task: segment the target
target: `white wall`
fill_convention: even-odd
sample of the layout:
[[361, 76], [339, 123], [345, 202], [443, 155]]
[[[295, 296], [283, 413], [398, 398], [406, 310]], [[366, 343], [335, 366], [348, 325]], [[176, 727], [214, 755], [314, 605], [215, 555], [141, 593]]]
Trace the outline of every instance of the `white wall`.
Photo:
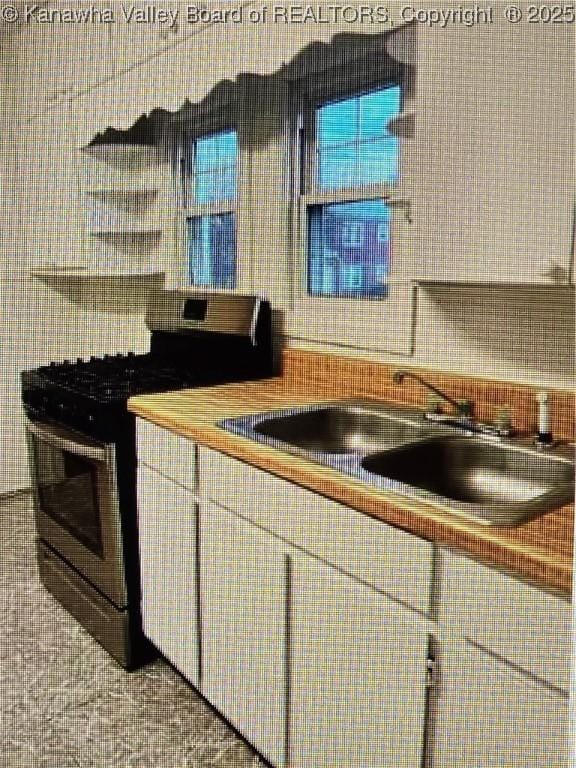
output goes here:
[[[148, 335], [144, 326], [141, 287], [136, 283], [115, 291], [106, 282], [52, 284], [30, 277], [28, 268], [46, 257], [74, 261], [83, 246], [83, 215], [77, 195], [75, 127], [82, 120], [81, 105], [101, 98], [94, 84], [117, 74], [167, 44], [157, 33], [139, 30], [118, 39], [118, 31], [92, 25], [88, 31], [69, 25], [56, 31], [54, 27], [24, 27], [20, 33], [0, 36], [0, 64], [2, 68], [1, 159], [4, 186], [0, 231], [0, 369], [0, 492], [24, 486], [28, 483], [20, 413], [18, 371], [55, 359], [146, 347]], [[416, 365], [569, 389], [573, 386], [574, 298], [571, 289], [528, 289], [521, 293], [511, 289], [479, 287], [475, 289], [450, 287], [419, 290], [414, 354], [409, 360]], [[270, 271], [270, 262], [255, 267], [253, 274], [260, 277]], [[261, 259], [271, 259], [275, 256], [260, 246]], [[380, 355], [379, 360], [394, 360], [394, 356]], [[162, 54], [155, 61], [162, 70]]]
[[[33, 278], [28, 270], [41, 263], [50, 261], [72, 263], [81, 260], [84, 244], [83, 230], [86, 219], [80, 203], [76, 130], [81, 117], [75, 97], [92, 84], [107, 78], [119, 62], [109, 59], [109, 33], [104, 27], [51, 26], [27, 27], [13, 33], [4, 32], [0, 38], [0, 64], [2, 68], [1, 161], [3, 186], [0, 226], [0, 493], [29, 485], [21, 416], [19, 372], [50, 361], [109, 352], [147, 349], [149, 335], [143, 321], [145, 287], [138, 281], [52, 281]], [[148, 53], [140, 32], [135, 36], [132, 55], [142, 58]]]

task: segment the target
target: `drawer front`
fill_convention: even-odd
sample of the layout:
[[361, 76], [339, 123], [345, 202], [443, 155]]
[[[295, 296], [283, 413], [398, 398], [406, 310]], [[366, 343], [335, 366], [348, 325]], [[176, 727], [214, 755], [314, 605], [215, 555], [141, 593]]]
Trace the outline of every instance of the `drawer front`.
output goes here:
[[215, 501], [292, 544], [369, 584], [379, 590], [425, 614], [430, 612], [434, 548], [430, 543], [371, 518], [364, 514], [212, 450], [200, 447], [199, 452], [201, 497]]
[[196, 471], [196, 444], [184, 437], [177, 435], [162, 427], [138, 418], [136, 428], [138, 462], [146, 465], [152, 468], [190, 490], [195, 491], [197, 486]]
[[570, 684], [571, 635], [571, 607], [568, 601], [527, 584], [516, 578], [461, 556], [446, 552], [442, 556], [443, 567], [441, 609], [442, 621], [448, 624], [453, 631], [550, 684], [567, 692]]

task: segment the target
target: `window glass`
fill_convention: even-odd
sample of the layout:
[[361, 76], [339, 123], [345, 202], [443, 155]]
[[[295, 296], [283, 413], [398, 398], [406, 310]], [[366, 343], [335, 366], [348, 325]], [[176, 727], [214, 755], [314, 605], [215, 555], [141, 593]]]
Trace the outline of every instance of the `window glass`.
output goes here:
[[196, 143], [194, 158], [194, 167], [195, 185], [194, 194], [195, 202], [200, 204], [233, 199], [236, 195], [236, 186], [238, 147], [237, 136], [235, 131], [222, 132], [198, 139]]
[[400, 114], [401, 90], [400, 85], [386, 88], [321, 106], [316, 111], [316, 157], [317, 183], [322, 190], [385, 182], [392, 183], [397, 181], [399, 145], [398, 139], [390, 134], [386, 127], [390, 119]]
[[234, 214], [228, 213], [190, 217], [187, 222], [188, 226], [188, 257], [189, 279], [192, 284], [205, 287], [225, 288], [230, 289], [235, 287], [236, 244]]
[[236, 264], [235, 205], [237, 192], [238, 154], [238, 139], [236, 131], [227, 130], [194, 139], [189, 146], [191, 160], [187, 186], [191, 194], [187, 209], [187, 256], [188, 276], [191, 284], [206, 287], [233, 289], [236, 285]]
[[[308, 264], [307, 285], [309, 296], [353, 298], [385, 298], [388, 293], [387, 286], [390, 264], [391, 209], [384, 199], [399, 178], [399, 140], [387, 131], [387, 123], [401, 111], [401, 86], [395, 85], [324, 104], [314, 109], [313, 163], [306, 181], [306, 189], [310, 195], [307, 202], [308, 242]], [[373, 186], [383, 185], [383, 198], [374, 200]], [[323, 202], [317, 202], [313, 196], [322, 192]], [[371, 188], [370, 197], [365, 197], [368, 184]]]
[[382, 298], [386, 296], [390, 256], [390, 210], [383, 200], [366, 200], [357, 202], [314, 205], [309, 207], [309, 256], [308, 291], [310, 295], [355, 298]]

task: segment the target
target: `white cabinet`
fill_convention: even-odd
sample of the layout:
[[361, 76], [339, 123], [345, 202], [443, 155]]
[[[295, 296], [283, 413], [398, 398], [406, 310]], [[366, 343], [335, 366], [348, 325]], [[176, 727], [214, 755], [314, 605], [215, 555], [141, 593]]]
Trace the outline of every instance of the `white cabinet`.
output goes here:
[[290, 765], [294, 768], [328, 768], [343, 766], [420, 768], [422, 764], [426, 711], [426, 677], [428, 650], [428, 635], [408, 611], [384, 595], [311, 557], [301, 556], [295, 559], [292, 569], [290, 627], [291, 670]]
[[197, 507], [195, 493], [195, 445], [186, 439], [177, 437], [142, 420], [138, 420], [138, 470], [137, 477], [139, 545], [141, 570], [142, 614], [144, 633], [187, 679], [195, 685], [199, 684], [199, 649], [197, 565]]
[[564, 285], [573, 279], [571, 262], [574, 226], [574, 24], [509, 23], [494, 10], [494, 23], [473, 25], [451, 24], [444, 29], [418, 25], [418, 41], [416, 138], [410, 142], [411, 154], [407, 180], [414, 179], [411, 194], [417, 237], [413, 251], [403, 256], [408, 277], [433, 281], [489, 282]]
[[436, 712], [434, 766], [438, 768], [449, 765], [453, 768], [540, 768], [544, 765], [566, 768], [571, 767], [569, 733], [568, 698], [570, 659], [570, 607], [568, 602], [523, 583], [516, 579], [461, 557], [447, 555], [443, 575], [443, 638], [441, 660], [441, 681]]
[[288, 768], [333, 768], [339, 766], [429, 768], [536, 768], [543, 765], [570, 766], [568, 714], [571, 612], [569, 602], [465, 557], [434, 548], [432, 544], [213, 450], [195, 446], [185, 439], [138, 420], [138, 493], [144, 627], [148, 637], [273, 766]]
[[[429, 621], [423, 616], [430, 608], [433, 546], [320, 496], [210, 450], [200, 448], [199, 463], [202, 502], [200, 537], [203, 692], [274, 765], [307, 768], [356, 765], [371, 768], [400, 764], [420, 768], [424, 745]], [[283, 759], [287, 733], [287, 764]]]
[[275, 538], [231, 512], [206, 501], [201, 508], [200, 535], [200, 565], [202, 644], [202, 693], [274, 766], [285, 766], [286, 678], [286, 569], [283, 548]]
[[540, 768], [549, 764], [559, 768], [570, 768], [568, 716], [568, 695], [540, 683], [520, 669], [503, 661], [493, 654], [469, 641], [462, 641], [449, 644], [442, 665], [443, 692], [438, 716], [435, 766], [457, 768]]

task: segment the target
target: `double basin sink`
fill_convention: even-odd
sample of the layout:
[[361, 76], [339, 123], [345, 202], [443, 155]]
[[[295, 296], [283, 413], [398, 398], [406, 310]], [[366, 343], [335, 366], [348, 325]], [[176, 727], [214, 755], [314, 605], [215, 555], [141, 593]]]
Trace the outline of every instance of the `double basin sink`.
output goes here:
[[420, 411], [361, 400], [352, 400], [283, 410], [224, 420], [220, 426], [239, 435], [335, 469], [371, 487], [430, 502], [463, 517], [488, 525], [515, 527], [574, 500], [574, 463], [569, 450], [538, 451], [533, 445], [515, 440], [495, 440], [470, 434], [460, 429], [427, 422]]

